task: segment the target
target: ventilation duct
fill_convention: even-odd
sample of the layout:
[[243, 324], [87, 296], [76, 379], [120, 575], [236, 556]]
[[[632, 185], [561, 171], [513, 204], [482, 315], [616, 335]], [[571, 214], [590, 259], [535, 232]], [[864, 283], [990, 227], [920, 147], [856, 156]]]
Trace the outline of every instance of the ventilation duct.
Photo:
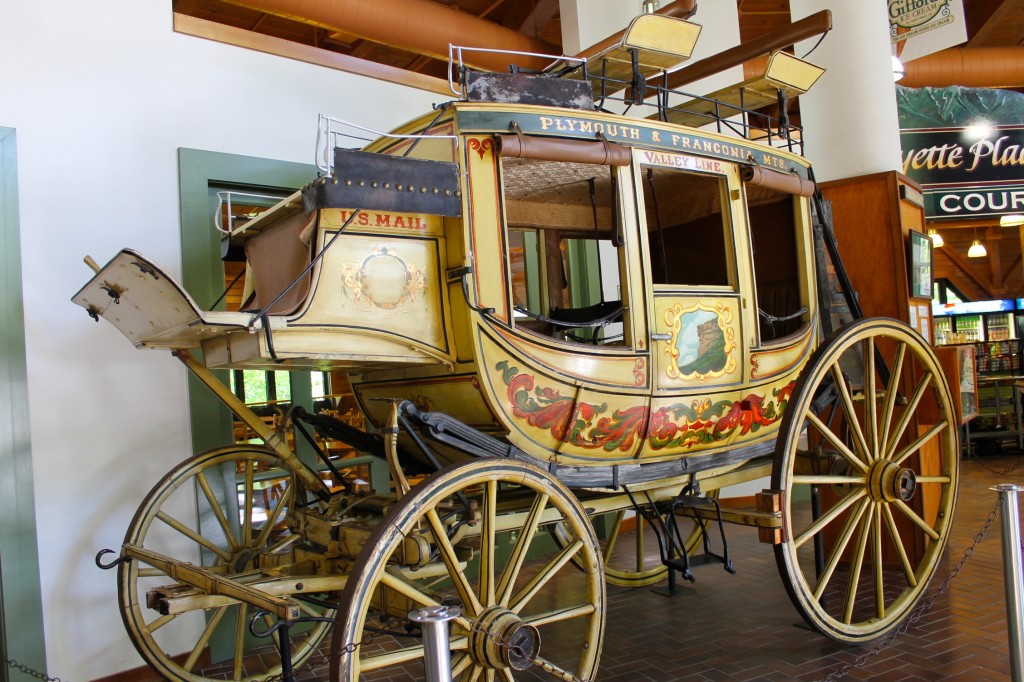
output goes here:
[[954, 85], [977, 88], [1014, 88], [1024, 86], [1024, 47], [985, 47], [981, 48], [951, 48], [910, 61], [905, 64], [906, 72], [899, 85], [912, 88], [931, 87], [944, 87]]
[[[234, 4], [334, 31], [356, 35], [361, 38], [418, 54], [447, 60], [449, 43], [475, 47], [557, 55], [561, 52], [558, 47], [470, 14], [450, 9], [429, 0], [228, 0]], [[466, 52], [463, 58], [464, 63], [479, 69], [504, 71], [512, 61], [521, 67], [540, 70], [553, 60], [491, 53]]]

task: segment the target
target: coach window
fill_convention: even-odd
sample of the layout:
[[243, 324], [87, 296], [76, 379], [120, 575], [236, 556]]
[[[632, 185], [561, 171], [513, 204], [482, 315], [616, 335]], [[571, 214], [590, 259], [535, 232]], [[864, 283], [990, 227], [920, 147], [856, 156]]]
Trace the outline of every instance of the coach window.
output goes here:
[[803, 271], [806, 255], [803, 250], [800, 226], [802, 222], [798, 220], [801, 198], [753, 183], [745, 183], [748, 218], [753, 256], [755, 292], [758, 310], [760, 339], [762, 343], [770, 343], [798, 332], [808, 323], [808, 302], [804, 293], [808, 286]]
[[643, 190], [652, 279], [654, 285], [683, 285], [689, 287], [728, 287], [735, 290], [736, 278], [729, 218], [723, 211], [723, 206], [728, 206], [727, 181], [721, 176], [650, 166], [641, 166], [641, 183]]
[[509, 252], [508, 265], [516, 327], [563, 341], [605, 345], [624, 345], [622, 291], [620, 265], [623, 248], [616, 237], [618, 227], [617, 176], [621, 171], [616, 167], [596, 164], [516, 158], [502, 158], [502, 169]]

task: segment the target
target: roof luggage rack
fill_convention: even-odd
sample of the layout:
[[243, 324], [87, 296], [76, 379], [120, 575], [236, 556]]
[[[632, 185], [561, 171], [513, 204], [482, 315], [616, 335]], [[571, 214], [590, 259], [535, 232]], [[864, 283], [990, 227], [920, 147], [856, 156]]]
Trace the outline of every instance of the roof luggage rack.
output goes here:
[[[636, 16], [628, 28], [574, 57], [545, 55], [449, 45], [449, 85], [453, 93], [468, 101], [545, 105], [581, 110], [607, 111], [613, 102], [622, 102], [625, 115], [633, 106], [654, 108], [647, 118], [698, 128], [714, 124], [719, 132], [729, 132], [746, 139], [801, 152], [800, 128], [791, 125], [786, 112], [789, 99], [808, 91], [825, 70], [781, 50], [771, 51], [757, 76], [702, 97], [669, 86], [671, 71], [691, 57], [702, 27], [685, 20], [653, 13]], [[463, 62], [464, 51], [496, 52], [533, 58], [548, 57], [552, 62], [541, 71], [528, 71], [512, 65], [509, 73], [492, 73], [471, 69]], [[763, 110], [777, 104], [779, 113], [775, 117]]]

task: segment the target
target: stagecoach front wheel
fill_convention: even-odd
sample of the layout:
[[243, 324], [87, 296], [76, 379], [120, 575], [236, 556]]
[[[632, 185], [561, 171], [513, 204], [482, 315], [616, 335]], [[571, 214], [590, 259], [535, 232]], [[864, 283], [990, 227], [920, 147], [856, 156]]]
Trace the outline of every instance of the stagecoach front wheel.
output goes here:
[[[448, 623], [453, 677], [460, 680], [565, 679], [593, 680], [598, 665], [604, 624], [605, 590], [598, 541], [580, 503], [568, 489], [537, 467], [509, 460], [477, 460], [455, 464], [433, 474], [411, 490], [385, 516], [363, 548], [343, 592], [332, 644], [331, 681], [346, 682], [362, 679], [424, 679], [424, 649], [419, 630], [411, 626], [406, 616], [412, 609], [457, 605], [462, 615]], [[563, 526], [564, 547], [552, 544], [544, 527], [558, 522]]]
[[888, 633], [910, 614], [933, 575], [949, 536], [957, 487], [959, 448], [958, 429], [950, 392], [934, 353], [921, 337], [897, 320], [868, 318], [849, 325], [816, 351], [802, 373], [786, 411], [776, 449], [772, 484], [780, 493], [785, 526], [781, 543], [775, 545], [776, 560], [792, 601], [807, 622], [827, 636], [849, 643], [863, 643]]
[[[269, 447], [231, 446], [196, 455], [169, 472], [147, 495], [126, 532], [125, 543], [206, 569], [217, 575], [249, 583], [253, 587], [280, 596], [316, 596], [331, 590], [330, 578], [285, 579], [297, 538], [285, 526], [286, 513], [296, 497], [295, 476], [281, 467], [281, 460]], [[258, 610], [239, 601], [194, 590], [167, 575], [166, 571], [135, 559], [119, 566], [119, 603], [128, 634], [144, 659], [166, 679], [199, 682], [216, 679], [255, 682], [281, 673], [277, 634], [259, 640], [248, 633], [249, 622]], [[291, 627], [291, 660], [298, 666], [313, 652], [326, 633], [330, 623]], [[316, 603], [300, 601], [304, 615], [328, 618], [335, 612]], [[257, 618], [261, 631], [266, 631], [274, 622], [269, 616]], [[335, 579], [334, 590], [340, 589], [343, 579]]]

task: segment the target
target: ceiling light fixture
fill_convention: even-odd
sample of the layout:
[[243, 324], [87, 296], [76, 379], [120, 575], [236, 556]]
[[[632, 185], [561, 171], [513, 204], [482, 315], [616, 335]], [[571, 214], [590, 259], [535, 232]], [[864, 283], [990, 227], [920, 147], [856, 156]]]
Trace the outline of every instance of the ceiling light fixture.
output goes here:
[[899, 57], [894, 54], [892, 57], [892, 66], [894, 81], [898, 82], [905, 76], [905, 68]]
[[1000, 217], [1000, 227], [1012, 227], [1024, 225], [1024, 214], [1008, 214]]
[[944, 246], [944, 240], [940, 234], [938, 233], [936, 229], [928, 229], [928, 235], [932, 241], [934, 248], [940, 248]]
[[970, 258], [981, 258], [987, 256], [987, 248], [976, 238], [972, 243], [968, 250], [967, 255]]

